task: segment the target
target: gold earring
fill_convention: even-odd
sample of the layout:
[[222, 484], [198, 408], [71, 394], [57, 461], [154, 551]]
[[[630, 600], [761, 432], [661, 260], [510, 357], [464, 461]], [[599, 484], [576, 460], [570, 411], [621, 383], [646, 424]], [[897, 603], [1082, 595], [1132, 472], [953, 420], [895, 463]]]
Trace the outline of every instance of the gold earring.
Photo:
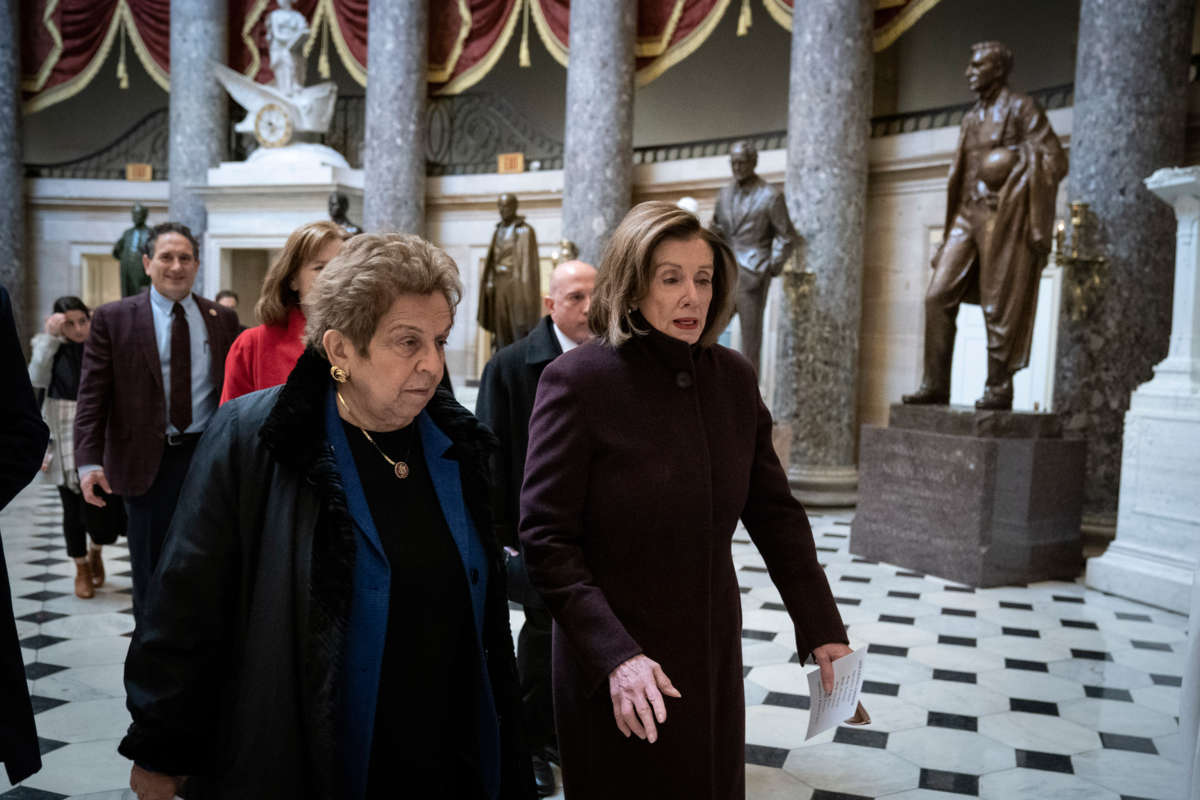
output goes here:
[[347, 371], [336, 365], [332, 365], [330, 368], [331, 377], [338, 383], [346, 383], [349, 377], [349, 373]]

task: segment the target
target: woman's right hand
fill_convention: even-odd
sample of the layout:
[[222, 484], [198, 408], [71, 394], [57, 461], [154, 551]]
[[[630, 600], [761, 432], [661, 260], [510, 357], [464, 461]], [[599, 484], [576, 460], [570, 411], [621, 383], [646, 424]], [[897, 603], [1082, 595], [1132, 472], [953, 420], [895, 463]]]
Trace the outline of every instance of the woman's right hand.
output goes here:
[[681, 699], [681, 693], [675, 688], [658, 663], [644, 655], [639, 654], [617, 666], [609, 676], [610, 695], [617, 727], [626, 738], [633, 734], [653, 744], [657, 739], [656, 719], [659, 724], [666, 721], [667, 715], [662, 695]]
[[178, 793], [179, 789], [183, 782], [184, 778], [146, 770], [135, 764], [131, 769], [130, 785], [132, 790], [137, 794], [138, 800], [172, 800]]
[[66, 314], [57, 312], [50, 315], [45, 321], [44, 330], [48, 335], [56, 337], [60, 336], [63, 325], [66, 320]]

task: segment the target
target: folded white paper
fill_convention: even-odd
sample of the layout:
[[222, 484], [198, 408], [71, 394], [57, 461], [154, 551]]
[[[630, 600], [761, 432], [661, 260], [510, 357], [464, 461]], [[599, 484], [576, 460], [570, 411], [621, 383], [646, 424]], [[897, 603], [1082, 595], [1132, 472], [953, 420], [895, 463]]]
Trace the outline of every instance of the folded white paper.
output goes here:
[[[820, 669], [814, 669], [808, 673], [810, 703], [809, 718], [806, 740], [826, 730], [855, 718], [863, 683], [864, 648], [833, 661], [834, 685], [832, 693], [827, 694], [821, 684]], [[863, 720], [855, 719], [861, 725]]]

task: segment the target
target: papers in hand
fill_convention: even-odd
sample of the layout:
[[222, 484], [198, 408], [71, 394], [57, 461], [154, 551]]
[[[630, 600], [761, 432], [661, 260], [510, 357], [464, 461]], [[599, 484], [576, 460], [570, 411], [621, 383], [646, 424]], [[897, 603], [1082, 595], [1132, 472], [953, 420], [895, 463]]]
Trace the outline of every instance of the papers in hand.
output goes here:
[[827, 694], [821, 684], [820, 669], [811, 670], [807, 675], [810, 700], [809, 719], [806, 740], [828, 729], [844, 723], [853, 724], [870, 724], [870, 717], [859, 701], [863, 683], [863, 666], [865, 655], [864, 648], [842, 657], [833, 662], [834, 686], [832, 693]]

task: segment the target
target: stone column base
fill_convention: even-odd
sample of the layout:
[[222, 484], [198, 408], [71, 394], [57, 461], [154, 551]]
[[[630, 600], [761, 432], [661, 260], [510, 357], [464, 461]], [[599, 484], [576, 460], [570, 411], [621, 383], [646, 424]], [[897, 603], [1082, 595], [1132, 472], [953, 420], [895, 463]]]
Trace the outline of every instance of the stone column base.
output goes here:
[[1087, 560], [1086, 584], [1090, 587], [1184, 614], [1189, 611], [1192, 574], [1200, 565], [1200, 458], [1200, 395], [1168, 385], [1160, 388], [1152, 381], [1135, 391], [1125, 418], [1120, 495], [1116, 538], [1103, 555]]
[[960, 407], [892, 405], [889, 428], [863, 425], [860, 450], [861, 490], [848, 548], [853, 555], [883, 561], [973, 586], [985, 587], [1058, 578], [1074, 579], [1083, 567], [1080, 530], [1086, 445], [1083, 440], [1063, 439], [1058, 418], [1051, 414], [982, 412]]
[[1087, 559], [1085, 583], [1090, 588], [1176, 612], [1186, 614], [1190, 608], [1193, 573], [1187, 562], [1177, 558], [1165, 557], [1160, 553], [1114, 541], [1101, 557]]
[[791, 467], [788, 473], [789, 485], [794, 496], [806, 507], [852, 507], [858, 504], [858, 469], [853, 466], [823, 467], [811, 466]]

